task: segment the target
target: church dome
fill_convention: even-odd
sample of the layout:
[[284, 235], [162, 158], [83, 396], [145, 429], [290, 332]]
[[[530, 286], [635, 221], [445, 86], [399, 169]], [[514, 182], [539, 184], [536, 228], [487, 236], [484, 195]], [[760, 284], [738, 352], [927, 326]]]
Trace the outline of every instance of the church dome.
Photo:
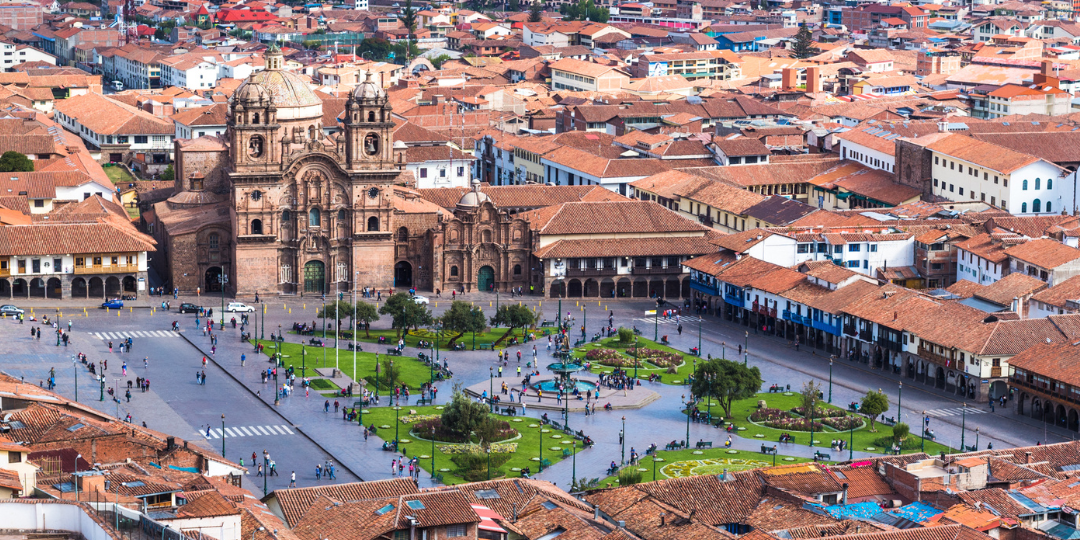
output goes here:
[[367, 71], [365, 80], [358, 85], [354, 90], [352, 95], [355, 100], [362, 101], [385, 100], [386, 94], [384, 90], [372, 80], [371, 73]]
[[490, 197], [486, 194], [480, 191], [480, 183], [478, 179], [473, 179], [472, 188], [470, 191], [465, 192], [457, 204], [457, 207], [464, 210], [478, 208], [483, 202], [490, 202]]
[[277, 119], [282, 120], [309, 118], [322, 118], [322, 101], [314, 92], [309, 84], [299, 75], [282, 69], [284, 62], [280, 50], [274, 45], [267, 51], [266, 66], [264, 70], [252, 73], [237, 89], [234, 96], [243, 103], [249, 96], [265, 94], [277, 109]]
[[264, 101], [271, 101], [270, 93], [260, 84], [252, 82], [252, 83], [245, 82], [239, 87], [234, 95], [236, 100], [246, 105], [252, 104], [257, 104]]

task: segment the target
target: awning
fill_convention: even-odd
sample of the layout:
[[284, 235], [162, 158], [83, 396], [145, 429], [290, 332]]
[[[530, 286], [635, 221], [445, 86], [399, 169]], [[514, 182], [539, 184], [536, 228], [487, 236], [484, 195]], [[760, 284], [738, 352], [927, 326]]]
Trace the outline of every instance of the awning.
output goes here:
[[504, 519], [501, 515], [484, 505], [472, 504], [471, 506], [474, 511], [481, 520], [478, 526], [479, 529], [499, 533], [509, 533], [498, 524], [493, 520], [500, 519]]

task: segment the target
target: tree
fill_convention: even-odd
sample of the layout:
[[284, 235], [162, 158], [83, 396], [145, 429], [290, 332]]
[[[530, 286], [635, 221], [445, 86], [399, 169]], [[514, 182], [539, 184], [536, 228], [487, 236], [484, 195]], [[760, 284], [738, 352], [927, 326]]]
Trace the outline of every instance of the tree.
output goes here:
[[694, 395], [710, 395], [717, 398], [727, 417], [731, 417], [731, 409], [734, 401], [753, 397], [760, 390], [762, 383], [760, 368], [743, 366], [741, 363], [715, 358], [703, 363], [699, 362], [691, 389]]
[[352, 318], [353, 312], [353, 306], [350, 302], [344, 301], [332, 301], [321, 306], [316, 315], [317, 318], [323, 318], [338, 322], [340, 327], [341, 321]]
[[435, 69], [440, 69], [441, 65], [446, 61], [451, 60], [451, 56], [444, 54], [435, 57], [430, 60]]
[[542, 22], [542, 12], [543, 6], [542, 2], [538, 0], [533, 0], [530, 6], [530, 15], [528, 21], [531, 22]]
[[508, 3], [508, 10], [512, 12], [515, 12], [520, 11], [520, 5], [519, 0], [510, 0]]
[[874, 423], [877, 416], [881, 415], [889, 410], [889, 401], [887, 396], [879, 389], [878, 391], [870, 390], [867, 393], [861, 400], [859, 411], [863, 414], [867, 416], [871, 423], [871, 432], [876, 432]]
[[167, 181], [171, 181], [175, 179], [175, 174], [174, 169], [172, 164], [169, 164], [164, 171], [160, 175], [161, 180]]
[[34, 172], [34, 167], [33, 161], [26, 156], [16, 151], [6, 151], [0, 158], [0, 172]]
[[441, 417], [441, 422], [444, 429], [460, 437], [468, 438], [470, 434], [482, 430], [481, 425], [491, 421], [488, 408], [485, 404], [471, 399], [460, 390], [460, 385], [456, 385], [450, 403], [446, 405]]
[[380, 315], [374, 305], [364, 302], [357, 302], [355, 305], [355, 313], [357, 328], [361, 322], [365, 327], [366, 337], [370, 338], [370, 324], [380, 318]]
[[898, 445], [902, 446], [903, 441], [905, 440], [910, 433], [910, 427], [905, 423], [901, 422], [893, 425], [893, 436], [894, 442]]
[[813, 56], [813, 40], [812, 35], [808, 26], [804, 24], [800, 28], [796, 35], [792, 46], [793, 56], [798, 59], [804, 59]]
[[416, 30], [417, 18], [416, 16], [417, 10], [412, 7], [412, 0], [406, 0], [400, 19], [405, 28], [408, 30], [408, 40], [411, 42], [414, 36]]
[[817, 405], [820, 401], [821, 388], [819, 384], [812, 380], [803, 384], [800, 395], [805, 416], [810, 419], [811, 411], [815, 411]]
[[379, 371], [381, 376], [378, 379], [380, 389], [384, 389], [392, 390], [394, 385], [400, 378], [400, 365], [393, 365], [393, 359], [387, 356], [380, 361]]
[[[379, 314], [389, 315], [393, 318], [392, 327], [403, 331], [406, 335], [409, 328], [417, 329], [421, 326], [429, 326], [433, 320], [431, 312], [424, 306], [415, 302], [411, 296], [405, 293], [395, 293], [389, 297], [383, 306], [379, 308]], [[397, 336], [401, 337], [401, 331]]]
[[618, 332], [618, 340], [621, 344], [626, 345], [632, 344], [634, 340], [634, 334], [632, 330], [624, 327], [620, 327], [617, 332]]
[[481, 309], [466, 302], [462, 301], [453, 301], [450, 307], [439, 320], [442, 322], [444, 330], [457, 334], [454, 339], [460, 337], [466, 333], [474, 333], [482, 332], [486, 327], [486, 319]]
[[491, 324], [497, 326], [502, 325], [509, 326], [511, 335], [516, 328], [522, 328], [522, 335], [524, 335], [524, 329], [534, 324], [536, 319], [536, 314], [533, 310], [526, 306], [521, 304], [501, 305], [494, 316], [491, 319]]
[[578, 0], [577, 4], [565, 4], [560, 10], [564, 15], [564, 19], [569, 20], [573, 20], [590, 21], [604, 23], [608, 20], [610, 13], [606, 8], [600, 6], [596, 6], [593, 0]]

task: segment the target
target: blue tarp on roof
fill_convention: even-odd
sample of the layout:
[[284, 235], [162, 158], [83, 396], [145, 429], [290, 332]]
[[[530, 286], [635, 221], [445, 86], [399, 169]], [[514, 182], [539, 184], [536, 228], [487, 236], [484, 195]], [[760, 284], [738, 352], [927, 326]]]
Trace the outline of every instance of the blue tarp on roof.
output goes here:
[[1049, 535], [1060, 539], [1069, 540], [1080, 540], [1080, 532], [1075, 528], [1059, 522], [1052, 522], [1055, 524], [1044, 527], [1043, 531]]
[[197, 468], [185, 467], [180, 467], [169, 465], [168, 468], [174, 470], [199, 474], [198, 473], [202, 472]]
[[863, 502], [844, 505], [835, 505], [824, 508], [824, 510], [836, 519], [870, 519], [877, 514], [881, 513], [882, 509], [877, 503], [871, 502]]
[[942, 513], [941, 511], [927, 504], [920, 502], [914, 502], [892, 511], [892, 513], [909, 520], [918, 523], [923, 523], [932, 517]]

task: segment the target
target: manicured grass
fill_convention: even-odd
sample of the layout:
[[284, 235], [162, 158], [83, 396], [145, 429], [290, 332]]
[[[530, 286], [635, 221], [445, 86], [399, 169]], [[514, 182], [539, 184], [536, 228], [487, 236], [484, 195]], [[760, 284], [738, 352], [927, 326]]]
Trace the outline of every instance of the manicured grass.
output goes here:
[[[392, 347], [397, 345], [398, 333], [397, 329], [372, 329], [369, 333], [361, 329], [357, 334], [356, 341], [366, 343], [378, 343], [379, 336], [385, 338], [384, 346]], [[434, 342], [436, 333], [427, 329], [409, 330], [404, 339], [407, 347], [417, 347], [420, 340]], [[476, 333], [476, 345], [478, 350], [481, 344], [490, 345], [507, 333], [508, 328], [489, 328], [487, 332]], [[458, 334], [447, 332], [440, 332], [438, 341], [440, 349], [444, 351], [450, 349], [450, 341]], [[472, 334], [467, 333], [458, 338], [455, 343], [464, 345], [467, 350], [471, 350], [473, 342]], [[322, 339], [322, 330], [315, 332], [314, 336], [304, 336], [305, 341], [313, 337]], [[332, 330], [328, 330], [326, 340], [332, 344], [333, 336]], [[340, 341], [351, 341], [351, 336], [346, 339], [344, 331]], [[505, 344], [501, 343], [495, 348], [500, 349], [505, 347]], [[514, 334], [520, 338], [520, 328]]]
[[[311, 370], [316, 367], [334, 367], [335, 352], [333, 348], [313, 347], [309, 346], [303, 347], [300, 343], [280, 343], [284, 367], [294, 366], [298, 373], [304, 364]], [[338, 353], [338, 363], [342, 372], [354, 380], [366, 379], [368, 384], [367, 388], [372, 389], [376, 383], [375, 366], [375, 352], [356, 352], [356, 374], [353, 373], [353, 352], [342, 348]], [[430, 381], [430, 369], [414, 357], [390, 357], [399, 371], [396, 384], [404, 384], [411, 389], [418, 390], [421, 384]], [[259, 340], [264, 346], [263, 352], [269, 357], [275, 353], [275, 343], [268, 340]], [[383, 393], [391, 388], [390, 382], [380, 371], [379, 383]], [[386, 356], [380, 353], [379, 360], [381, 363]], [[303, 359], [303, 351], [306, 351], [306, 365]], [[326, 359], [324, 363], [324, 351]]]
[[[737, 434], [742, 437], [755, 440], [778, 442], [781, 434], [787, 433], [795, 437], [795, 444], [808, 445], [810, 438], [808, 432], [775, 429], [752, 423], [748, 420], [748, 416], [758, 409], [758, 400], [764, 400], [769, 408], [788, 410], [802, 405], [801, 396], [795, 391], [789, 396], [779, 393], [761, 393], [750, 399], [737, 401], [732, 406], [732, 418], [725, 419], [740, 429]], [[821, 447], [820, 452], [830, 454], [838, 461], [846, 458], [847, 450], [837, 453], [830, 450], [830, 440], [839, 439], [849, 443], [854, 451], [883, 454], [890, 449], [891, 444], [881, 445], [881, 439], [892, 438], [892, 427], [876, 422], [874, 426], [875, 432], [870, 431], [869, 422], [864, 415], [856, 415], [864, 421], [864, 425], [850, 433], [846, 431], [839, 431], [826, 427], [824, 432], [814, 431], [815, 447]], [[920, 438], [912, 433], [905, 443], [904, 454], [921, 451]], [[954, 450], [946, 446], [927, 440], [925, 444], [925, 451], [932, 455], [944, 451], [951, 454]], [[727, 435], [725, 429], [717, 429], [714, 443], [722, 444]], [[715, 418], [724, 414], [717, 400], [713, 399], [712, 413]], [[702, 399], [698, 404], [698, 410], [708, 410], [706, 402]], [[840, 410], [844, 409], [821, 402], [819, 406]], [[886, 412], [886, 416], [895, 416], [895, 405], [892, 410]], [[780, 451], [787, 445], [780, 445]], [[919, 417], [913, 418], [918, 423]], [[759, 433], [763, 437], [756, 437]]]
[[[562, 449], [573, 451], [573, 444], [563, 444], [562, 441], [574, 441], [572, 437], [550, 427], [542, 425], [534, 418], [491, 415], [498, 419], [506, 421], [520, 433], [520, 438], [505, 442], [517, 444], [517, 449], [503, 466], [492, 470], [491, 478], [508, 477], [520, 477], [520, 472], [511, 469], [528, 467], [535, 475], [539, 470], [539, 461], [531, 459], [540, 457], [542, 443], [544, 460], [553, 464], [563, 459]], [[409, 434], [410, 425], [401, 422], [399, 426], [400, 450], [408, 457], [421, 456], [419, 463], [430, 477], [432, 448], [430, 441], [419, 440]], [[388, 425], [389, 429], [381, 428], [377, 430], [378, 436], [385, 441], [394, 440], [395, 410], [389, 407], [368, 408], [369, 413], [363, 414], [364, 424], [369, 426], [373, 424], [377, 427]], [[456, 474], [456, 467], [448, 455], [439, 449], [441, 443], [435, 442], [435, 474], [442, 474], [443, 483], [450, 485], [464, 483], [464, 479]], [[406, 404], [397, 412], [402, 418], [414, 411], [418, 414], [442, 414], [441, 406], [412, 407]], [[583, 450], [579, 440], [576, 451]], [[388, 451], [387, 464], [393, 458]], [[554, 447], [560, 447], [558, 451], [549, 450]], [[541, 429], [549, 431], [541, 434]]]
[[[722, 474], [725, 469], [730, 472], [772, 466], [774, 462], [778, 465], [809, 462], [806, 458], [777, 455], [774, 460], [773, 456], [749, 451], [719, 448], [699, 450], [688, 449], [673, 451], [658, 451], [657, 456], [661, 461], [655, 463], [655, 480], [677, 477], [712, 474]], [[642, 470], [642, 482], [654, 481], [654, 456], [645, 456], [634, 467]], [[610, 476], [600, 481], [599, 487], [618, 487], [617, 476]]]
[[310, 379], [310, 387], [318, 391], [336, 390], [340, 388], [331, 381], [327, 379]]
[[115, 184], [126, 184], [130, 182], [134, 182], [135, 178], [124, 168], [119, 166], [113, 166], [111, 167], [103, 167], [103, 169], [111, 181]]
[[[646, 380], [653, 374], [659, 374], [661, 383], [673, 385], [684, 385], [695, 368], [695, 362], [698, 357], [638, 336], [637, 347], [643, 349], [654, 349], [683, 355], [683, 364], [679, 366], [675, 374], [668, 374], [667, 369], [656, 366], [646, 361], [637, 369], [639, 378]], [[584, 359], [588, 350], [598, 348], [607, 348], [622, 351], [633, 351], [633, 345], [627, 346], [620, 342], [617, 337], [603, 339], [595, 343], [588, 343], [579, 348], [573, 350], [573, 357]], [[593, 373], [611, 373], [617, 368], [594, 363], [590, 370]], [[632, 374], [635, 368], [631, 367], [627, 370]]]

